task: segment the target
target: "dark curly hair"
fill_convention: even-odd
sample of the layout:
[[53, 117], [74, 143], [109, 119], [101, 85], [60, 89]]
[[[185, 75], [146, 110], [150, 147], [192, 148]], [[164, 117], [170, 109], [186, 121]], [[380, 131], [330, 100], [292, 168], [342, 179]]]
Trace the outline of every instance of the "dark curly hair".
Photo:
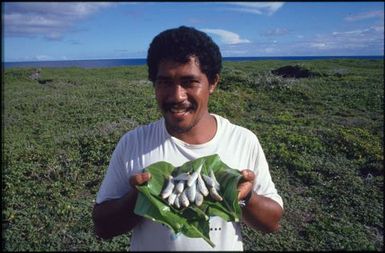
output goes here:
[[199, 61], [201, 70], [207, 77], [210, 83], [212, 83], [220, 72], [222, 67], [222, 57], [219, 48], [208, 35], [192, 27], [180, 26], [179, 28], [169, 29], [162, 32], [155, 37], [154, 38], [149, 47], [147, 56], [148, 74], [149, 81], [155, 82], [159, 64], [163, 60], [171, 60], [182, 63], [187, 63], [190, 56], [196, 56]]

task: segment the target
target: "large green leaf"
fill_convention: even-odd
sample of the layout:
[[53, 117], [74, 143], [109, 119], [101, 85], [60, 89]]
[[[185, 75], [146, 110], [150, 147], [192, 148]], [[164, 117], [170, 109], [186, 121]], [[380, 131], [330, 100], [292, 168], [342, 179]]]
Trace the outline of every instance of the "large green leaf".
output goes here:
[[[197, 238], [202, 238], [206, 241], [213, 247], [215, 246], [209, 237], [209, 224], [208, 220], [210, 216], [218, 216], [227, 221], [239, 221], [241, 215], [241, 211], [237, 197], [238, 196], [237, 185], [241, 177], [240, 171], [231, 168], [221, 161], [217, 154], [187, 162], [181, 166], [176, 168], [168, 162], [157, 162], [145, 168], [144, 171], [150, 172], [152, 176], [150, 180], [145, 184], [141, 186], [136, 186], [139, 192], [134, 211], [136, 214], [166, 225], [172, 229], [176, 233], [182, 233], [188, 237]], [[167, 201], [161, 198], [160, 194], [166, 183], [169, 175], [175, 176], [183, 172], [196, 171], [203, 164], [201, 174], [209, 175], [209, 170], [212, 169], [220, 185], [219, 193], [223, 197], [223, 201], [218, 202], [213, 200], [209, 197], [206, 197], [202, 205], [198, 207], [193, 204], [186, 208], [178, 209], [168, 205]]]

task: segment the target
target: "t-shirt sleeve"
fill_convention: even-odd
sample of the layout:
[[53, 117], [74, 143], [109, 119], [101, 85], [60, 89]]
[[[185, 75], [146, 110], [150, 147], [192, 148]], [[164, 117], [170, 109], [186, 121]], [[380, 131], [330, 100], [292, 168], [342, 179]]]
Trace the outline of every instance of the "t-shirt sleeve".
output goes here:
[[96, 197], [96, 202], [98, 204], [107, 200], [120, 198], [132, 189], [131, 185], [129, 183], [129, 175], [127, 172], [127, 165], [124, 158], [129, 151], [127, 148], [128, 139], [128, 135], [126, 133], [119, 141], [114, 150], [108, 167], [103, 180]]
[[275, 201], [283, 208], [283, 201], [281, 197], [278, 193], [274, 183], [272, 180], [267, 161], [263, 150], [257, 137], [255, 136], [256, 140], [255, 153], [254, 151], [255, 161], [254, 172], [256, 176], [256, 181], [254, 185], [254, 190], [258, 195], [262, 195], [271, 199]]

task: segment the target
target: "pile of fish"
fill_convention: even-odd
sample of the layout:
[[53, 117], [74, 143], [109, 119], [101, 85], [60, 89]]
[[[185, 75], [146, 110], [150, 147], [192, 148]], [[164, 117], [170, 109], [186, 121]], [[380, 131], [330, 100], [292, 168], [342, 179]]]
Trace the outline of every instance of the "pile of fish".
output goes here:
[[197, 170], [190, 174], [190, 172], [180, 174], [174, 177], [171, 174], [168, 178], [168, 181], [165, 187], [161, 193], [161, 197], [166, 200], [170, 206], [172, 205], [179, 209], [180, 208], [187, 207], [194, 202], [196, 206], [201, 206], [203, 202], [204, 198], [210, 194], [212, 199], [218, 201], [222, 201], [223, 199], [219, 194], [220, 185], [216, 179], [214, 174], [212, 170], [209, 171], [210, 176], [205, 175], [201, 174], [203, 164]]

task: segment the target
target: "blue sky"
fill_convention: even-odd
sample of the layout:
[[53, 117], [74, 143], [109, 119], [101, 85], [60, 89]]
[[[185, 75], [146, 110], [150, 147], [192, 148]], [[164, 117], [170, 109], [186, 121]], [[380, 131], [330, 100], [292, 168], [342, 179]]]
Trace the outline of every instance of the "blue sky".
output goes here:
[[224, 57], [262, 56], [330, 56], [367, 55], [384, 55], [384, 2], [24, 2], [2, 2], [3, 33], [3, 61], [22, 61], [107, 59], [145, 58], [149, 43], [161, 31], [183, 25], [191, 26], [208, 33], [219, 46]]

